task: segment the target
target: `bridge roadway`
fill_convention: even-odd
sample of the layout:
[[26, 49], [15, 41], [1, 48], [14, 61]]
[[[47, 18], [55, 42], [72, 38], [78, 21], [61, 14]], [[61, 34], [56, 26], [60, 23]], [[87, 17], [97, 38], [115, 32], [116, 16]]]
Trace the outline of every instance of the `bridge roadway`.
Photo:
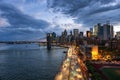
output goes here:
[[[0, 41], [0, 44], [31, 44], [36, 43], [40, 45], [38, 46], [46, 46], [47, 45], [47, 41]], [[68, 48], [70, 46], [68, 45], [61, 45], [60, 43], [56, 42], [51, 42], [51, 46], [55, 46]]]
[[82, 62], [78, 57], [76, 54], [75, 47], [76, 46], [73, 46], [69, 48], [67, 55], [64, 61], [63, 62], [59, 73], [56, 75], [55, 80], [87, 80], [87, 76], [85, 75], [88, 75], [84, 72], [83, 71], [85, 67], [84, 63], [82, 63]]
[[[47, 41], [0, 41], [0, 43], [7, 44], [25, 44], [38, 43], [47, 44]], [[55, 45], [55, 44], [59, 44], [56, 42], [50, 42]]]
[[0, 43], [7, 44], [24, 44], [37, 43], [48, 43], [45, 41], [0, 41]]

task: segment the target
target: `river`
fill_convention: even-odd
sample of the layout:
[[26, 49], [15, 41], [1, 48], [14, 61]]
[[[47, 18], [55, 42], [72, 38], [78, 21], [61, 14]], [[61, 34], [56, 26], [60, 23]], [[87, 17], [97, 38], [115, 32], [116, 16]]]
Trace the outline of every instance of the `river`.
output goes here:
[[43, 46], [39, 47], [38, 44], [16, 44], [12, 45], [0, 44], [0, 80], [54, 80], [54, 78], [56, 74], [59, 70], [62, 62], [65, 57], [65, 54], [62, 52], [68, 49], [66, 49], [57, 47], [52, 48], [50, 51], [47, 50], [45, 46]]

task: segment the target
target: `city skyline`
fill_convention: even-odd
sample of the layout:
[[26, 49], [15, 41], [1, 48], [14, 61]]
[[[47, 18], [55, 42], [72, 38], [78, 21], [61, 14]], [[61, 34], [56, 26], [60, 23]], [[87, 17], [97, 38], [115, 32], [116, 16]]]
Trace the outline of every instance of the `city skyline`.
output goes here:
[[0, 0], [0, 80], [116, 80], [120, 79], [120, 17], [120, 0]]
[[115, 32], [120, 30], [119, 22], [120, 20], [118, 17], [119, 16], [119, 12], [120, 4], [119, 5], [120, 0], [110, 0], [112, 1], [106, 0], [107, 1], [101, 0], [97, 1], [93, 0], [91, 1], [85, 0], [87, 1], [81, 0], [75, 0], [71, 2], [70, 0], [27, 0], [10, 0], [4, 1], [6, 0], [0, 0], [0, 32], [1, 40], [23, 40], [28, 39], [29, 40], [39, 39], [40, 37], [44, 37], [46, 32], [54, 32], [59, 33], [63, 31], [65, 29], [69, 30], [67, 31], [74, 29], [80, 29], [80, 30], [85, 32], [85, 31], [89, 30], [90, 27], [92, 27], [98, 23], [102, 23], [103, 25], [108, 19], [110, 22], [114, 27]]

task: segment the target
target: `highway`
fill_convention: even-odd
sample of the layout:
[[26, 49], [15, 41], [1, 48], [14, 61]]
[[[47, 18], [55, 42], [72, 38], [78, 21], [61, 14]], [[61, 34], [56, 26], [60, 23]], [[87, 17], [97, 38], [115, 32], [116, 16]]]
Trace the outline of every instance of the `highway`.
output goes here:
[[68, 50], [65, 60], [63, 62], [59, 73], [56, 75], [55, 80], [86, 80], [86, 76], [85, 76], [82, 68], [83, 64], [81, 64], [82, 60], [81, 62], [77, 55], [77, 50], [76, 52], [75, 46], [71, 46]]

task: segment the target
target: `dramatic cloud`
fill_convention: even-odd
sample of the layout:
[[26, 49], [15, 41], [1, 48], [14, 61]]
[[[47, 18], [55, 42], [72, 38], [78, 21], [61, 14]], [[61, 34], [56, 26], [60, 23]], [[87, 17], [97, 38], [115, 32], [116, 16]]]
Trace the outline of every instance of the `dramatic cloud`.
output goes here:
[[7, 5], [3, 4], [0, 4], [0, 9], [2, 12], [1, 17], [6, 18], [8, 19], [9, 23], [15, 27], [21, 26], [22, 27], [27, 26], [25, 25], [29, 26], [28, 25], [35, 27], [33, 28], [39, 28], [37, 27], [42, 28], [48, 27], [49, 23], [46, 22], [42, 20], [37, 20], [29, 16], [24, 14], [17, 9], [11, 5], [5, 4]]
[[5, 19], [4, 18], [0, 18], [0, 27], [3, 27], [10, 26], [9, 22]]
[[77, 28], [81, 30], [81, 31], [85, 31], [94, 26], [95, 24], [100, 23], [104, 23], [108, 20], [110, 20], [111, 24], [112, 24], [116, 27], [114, 28], [117, 32], [118, 31], [120, 30], [120, 17], [119, 19], [120, 13], [120, 0], [0, 0], [0, 40], [34, 40], [39, 39], [45, 36], [47, 32], [53, 32], [53, 31], [60, 35], [63, 30], [66, 29], [69, 31], [75, 28]]
[[62, 13], [70, 16], [74, 18], [76, 18], [75, 21], [76, 22], [84, 25], [85, 26], [89, 27], [95, 25], [95, 24], [100, 22], [102, 23], [107, 21], [105, 20], [111, 20], [109, 21], [113, 24], [116, 24], [120, 22], [120, 17], [119, 19], [120, 13], [120, 0], [48, 0], [48, 7], [52, 8], [53, 10], [54, 8], [54, 12], [62, 12]]
[[[50, 26], [51, 25], [47, 22], [39, 19], [40, 20], [35, 19], [30, 16], [24, 14], [19, 10], [13, 6], [9, 4], [0, 4], [0, 26], [7, 26], [5, 27], [0, 28], [0, 38], [1, 36], [0, 40], [20, 40], [39, 39], [41, 37], [45, 36], [46, 32], [45, 34], [44, 29]], [[8, 26], [10, 27], [7, 27]], [[9, 37], [6, 37], [7, 36]]]

